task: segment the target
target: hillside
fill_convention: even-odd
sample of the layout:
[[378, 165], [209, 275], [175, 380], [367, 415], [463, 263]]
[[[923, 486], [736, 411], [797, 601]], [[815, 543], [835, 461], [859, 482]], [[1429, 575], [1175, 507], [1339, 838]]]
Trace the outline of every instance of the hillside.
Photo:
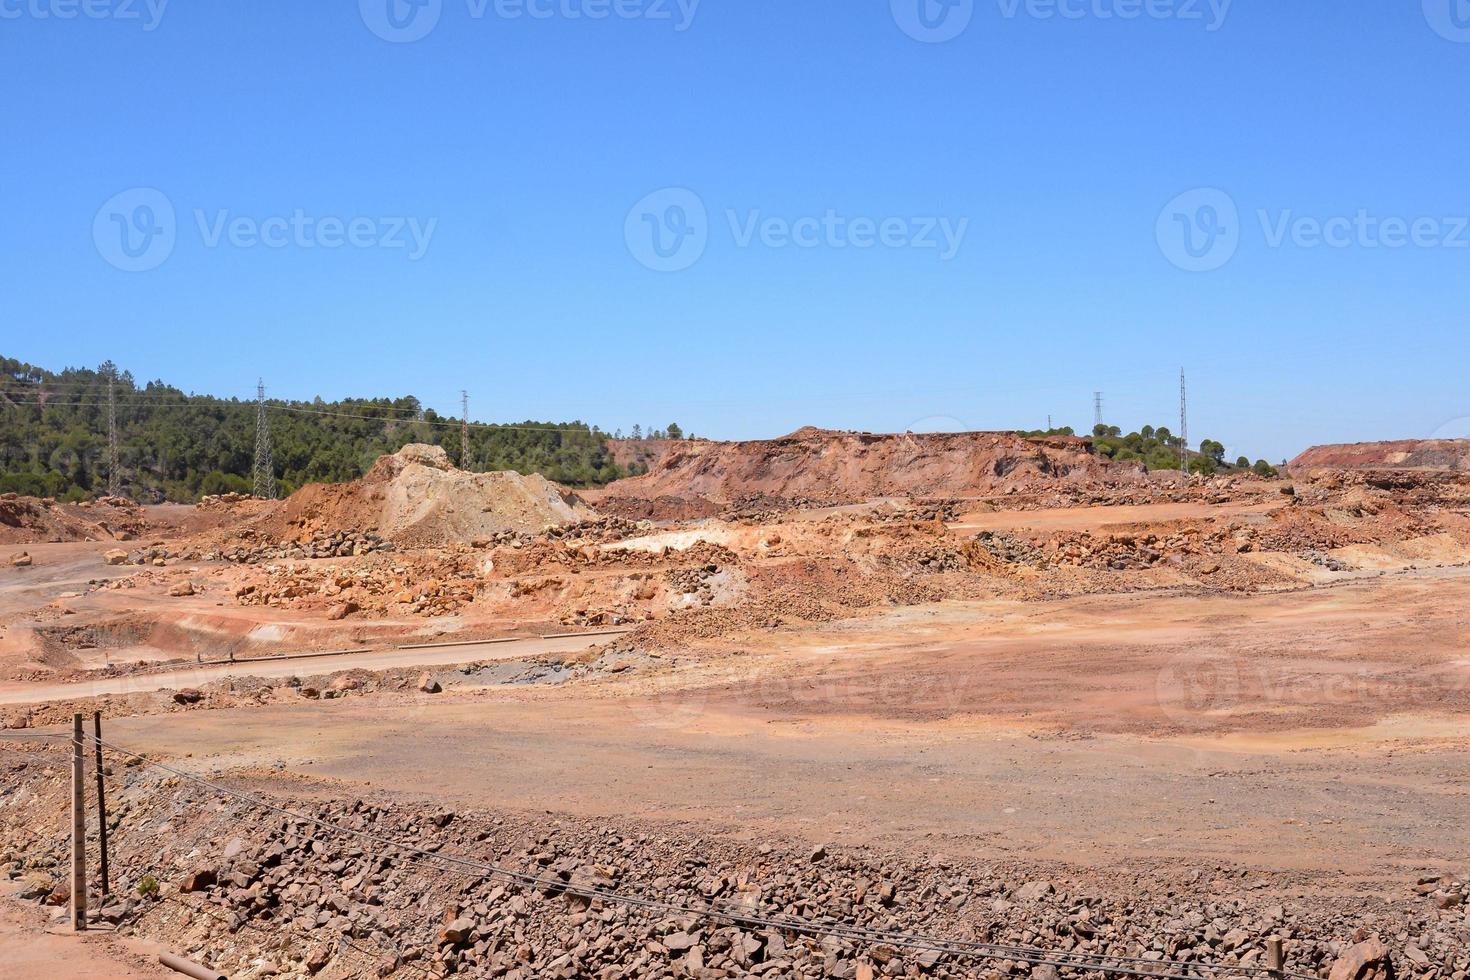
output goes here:
[[[254, 401], [189, 394], [160, 380], [139, 385], [131, 375], [110, 366], [53, 372], [8, 358], [0, 358], [0, 490], [71, 501], [105, 494], [108, 484], [108, 376], [114, 376], [123, 493], [138, 501], [192, 501], [205, 494], [251, 491], [257, 407]], [[460, 422], [423, 408], [417, 397], [267, 402], [277, 487], [283, 496], [309, 483], [341, 482], [362, 477], [375, 460], [413, 442], [441, 446], [459, 459]], [[605, 434], [581, 422], [555, 423], [526, 422], [515, 426], [471, 426], [471, 467], [478, 471], [516, 471], [575, 486], [600, 485], [627, 474], [608, 454]]]
[[1032, 438], [1013, 433], [870, 434], [805, 428], [779, 439], [726, 443], [693, 441], [677, 444], [659, 457], [646, 475], [617, 481], [606, 489], [607, 496], [635, 499], [698, 498], [722, 503], [753, 495], [838, 501], [886, 496], [971, 496], [1041, 481], [1076, 480], [1134, 480], [1145, 472], [1141, 463], [1110, 461], [1095, 454], [1088, 439], [1062, 436]]
[[1374, 469], [1470, 472], [1470, 440], [1400, 440], [1315, 446], [1305, 451], [1290, 462], [1289, 467], [1293, 473], [1303, 473], [1315, 470], [1361, 470]]

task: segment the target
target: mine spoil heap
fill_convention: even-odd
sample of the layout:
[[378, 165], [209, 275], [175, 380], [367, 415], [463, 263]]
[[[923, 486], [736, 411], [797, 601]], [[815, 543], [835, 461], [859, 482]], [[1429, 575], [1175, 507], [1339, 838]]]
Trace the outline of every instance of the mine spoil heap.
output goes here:
[[775, 440], [723, 443], [695, 441], [680, 443], [660, 456], [648, 474], [612, 483], [606, 495], [616, 498], [683, 497], [728, 502], [753, 494], [834, 502], [894, 496], [967, 497], [1040, 482], [1093, 480], [1127, 482], [1143, 478], [1142, 465], [1112, 462], [1094, 454], [1089, 440], [1075, 437], [1028, 438], [1014, 433], [998, 432], [875, 434], [831, 431], [807, 427]]
[[472, 473], [455, 468], [441, 447], [410, 443], [395, 454], [381, 457], [361, 480], [340, 484], [306, 486], [261, 520], [258, 529], [274, 537], [291, 538], [323, 532], [373, 532], [403, 547], [436, 547], [493, 536], [506, 531], [540, 531], [549, 526], [594, 519], [597, 514], [577, 495], [539, 475], [508, 472]]
[[1408, 440], [1315, 446], [1307, 450], [1290, 462], [1289, 469], [1295, 475], [1325, 470], [1416, 470], [1470, 473], [1470, 440], [1461, 439], [1447, 440]]

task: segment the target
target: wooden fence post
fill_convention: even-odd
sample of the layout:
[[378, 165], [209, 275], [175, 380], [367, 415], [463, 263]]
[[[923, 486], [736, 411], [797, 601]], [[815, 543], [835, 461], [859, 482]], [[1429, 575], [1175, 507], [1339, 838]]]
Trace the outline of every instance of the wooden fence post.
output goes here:
[[107, 823], [105, 801], [104, 766], [101, 719], [100, 711], [95, 711], [93, 716], [95, 739], [95, 772], [99, 829], [100, 883], [100, 894], [105, 897], [110, 894], [110, 884]]
[[86, 820], [84, 782], [83, 717], [81, 713], [74, 713], [72, 743], [72, 815], [71, 914], [73, 930], [80, 932], [87, 930], [86, 855]]

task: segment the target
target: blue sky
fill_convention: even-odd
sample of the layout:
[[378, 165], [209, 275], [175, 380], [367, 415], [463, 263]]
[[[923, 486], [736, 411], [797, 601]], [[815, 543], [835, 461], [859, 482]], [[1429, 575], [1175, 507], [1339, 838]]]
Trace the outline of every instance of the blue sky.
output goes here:
[[281, 398], [414, 393], [451, 412], [463, 387], [483, 420], [585, 419], [610, 429], [671, 422], [713, 437], [769, 437], [805, 424], [879, 430], [1091, 425], [1092, 391], [1103, 390], [1110, 423], [1174, 423], [1180, 365], [1190, 372], [1192, 434], [1222, 439], [1231, 452], [1282, 459], [1315, 442], [1429, 435], [1470, 415], [1464, 372], [1470, 242], [1463, 98], [1470, 82], [1470, 2], [1332, 0], [963, 0], [950, 10], [934, 0], [478, 0], [169, 3], [105, 0], [0, 0], [3, 303], [1, 352], [53, 368], [106, 360], [202, 393], [251, 395], [257, 375]]

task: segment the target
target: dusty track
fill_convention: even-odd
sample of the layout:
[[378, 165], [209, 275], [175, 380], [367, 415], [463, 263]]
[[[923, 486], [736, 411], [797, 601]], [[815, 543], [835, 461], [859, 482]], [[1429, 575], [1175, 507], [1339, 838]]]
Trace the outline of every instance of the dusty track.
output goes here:
[[[1173, 595], [1089, 597], [1052, 603], [952, 604], [910, 609], [829, 629], [752, 635], [735, 644], [690, 651], [673, 669], [637, 668], [602, 679], [547, 688], [490, 688], [407, 700], [303, 703], [112, 722], [117, 739], [169, 757], [192, 753], [216, 769], [275, 766], [320, 780], [321, 792], [387, 791], [460, 804], [688, 821], [736, 835], [782, 834], [1105, 865], [1171, 858], [1312, 871], [1341, 888], [1384, 887], [1422, 867], [1457, 863], [1470, 843], [1462, 815], [1470, 790], [1462, 757], [1470, 743], [1470, 665], [1460, 652], [1469, 636], [1470, 572], [1449, 570], [1281, 595], [1238, 598]], [[1223, 691], [1211, 686], [1223, 670], [1234, 671]]]
[[471, 661], [507, 660], [572, 652], [587, 648], [594, 638], [583, 636], [513, 639], [502, 642], [450, 644], [418, 649], [398, 649], [303, 658], [286, 657], [276, 660], [261, 659], [246, 663], [211, 665], [84, 680], [76, 683], [43, 685], [25, 684], [0, 684], [0, 704], [28, 704], [138, 692], [196, 687], [233, 677], [284, 678], [308, 672], [321, 673], [353, 669], [370, 670], [459, 664]]

